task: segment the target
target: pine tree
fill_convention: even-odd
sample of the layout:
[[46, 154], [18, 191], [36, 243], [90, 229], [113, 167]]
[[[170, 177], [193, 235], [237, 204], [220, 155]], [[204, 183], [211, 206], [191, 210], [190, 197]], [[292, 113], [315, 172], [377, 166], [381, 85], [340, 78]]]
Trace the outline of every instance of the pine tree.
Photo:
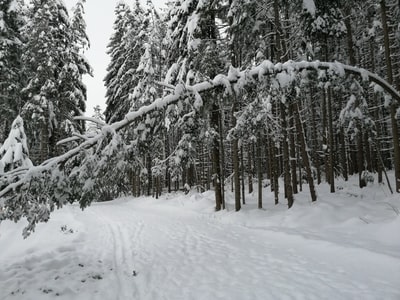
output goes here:
[[29, 158], [29, 152], [27, 144], [27, 139], [24, 130], [23, 120], [20, 116], [16, 116], [18, 117], [13, 121], [10, 132], [7, 138], [4, 143], [0, 148], [0, 174], [11, 171], [18, 168], [29, 168], [33, 166], [32, 162]]
[[[183, 0], [174, 2], [168, 17], [167, 41], [169, 42], [169, 50], [167, 54], [167, 61], [170, 66], [165, 82], [176, 84], [180, 82], [191, 85], [199, 81], [215, 77], [224, 67], [222, 56], [225, 53], [220, 51], [218, 40], [219, 36], [216, 23], [218, 2], [208, 1]], [[202, 104], [198, 105], [196, 110], [200, 110], [207, 114], [207, 119], [199, 120], [192, 120], [202, 116], [195, 114], [191, 116], [191, 122], [197, 124], [203, 123], [203, 136], [208, 136], [210, 150], [212, 158], [212, 169], [216, 200], [216, 211], [225, 208], [223, 182], [224, 184], [223, 171], [223, 137], [221, 134], [222, 128], [221, 124], [222, 120], [222, 116], [220, 108], [220, 101], [222, 100], [211, 93], [203, 96], [211, 100], [207, 107], [202, 108]], [[185, 138], [194, 133], [192, 132], [181, 132]], [[186, 149], [186, 153], [190, 153], [189, 149]], [[197, 103], [202, 103], [199, 98]], [[190, 105], [185, 109], [191, 109]], [[180, 107], [185, 108], [184, 104]]]
[[3, 141], [7, 135], [6, 129], [10, 127], [13, 120], [21, 109], [22, 103], [20, 96], [20, 91], [23, 84], [24, 78], [22, 70], [21, 60], [22, 46], [23, 40], [21, 36], [21, 29], [24, 24], [23, 11], [23, 2], [14, 0], [5, 0], [0, 2], [0, 114], [2, 117], [0, 123], [0, 141]]
[[[383, 27], [384, 42], [385, 56], [387, 77], [389, 84], [395, 84], [396, 76], [394, 75], [400, 74], [398, 71], [395, 74], [393, 67], [393, 61], [400, 60], [400, 47], [396, 49], [396, 47], [391, 48], [391, 44], [390, 35], [391, 34], [389, 25], [391, 20], [388, 20], [387, 11], [386, 0], [381, 0], [380, 3], [382, 23]], [[397, 110], [400, 104], [391, 102], [390, 105], [390, 111], [392, 131], [392, 136], [394, 152], [394, 157], [395, 181], [396, 192], [400, 193], [400, 139], [398, 122], [397, 117]], [[394, 53], [392, 53], [393, 49], [398, 50], [397, 57], [393, 57]], [[400, 88], [400, 76], [398, 76], [397, 81], [397, 88]]]
[[30, 9], [30, 20], [25, 29], [26, 42], [22, 58], [28, 81], [22, 92], [24, 97], [24, 103], [23, 113], [26, 118], [32, 119], [27, 129], [32, 145], [34, 161], [42, 161], [59, 153], [60, 149], [55, 148], [57, 141], [68, 134], [67, 124], [71, 124], [79, 133], [84, 131], [83, 125], [78, 122], [74, 121], [73, 117], [82, 115], [85, 110], [86, 89], [82, 81], [82, 75], [91, 72], [90, 66], [80, 53], [82, 40], [82, 26], [77, 26], [79, 18], [74, 19], [75, 28], [72, 29], [67, 9], [62, 1], [38, 0], [33, 0]]
[[[108, 122], [120, 119], [127, 113], [138, 109], [142, 106], [152, 103], [157, 97], [161, 96], [159, 87], [155, 84], [155, 80], [160, 80], [162, 69], [161, 59], [162, 55], [162, 23], [152, 3], [148, 1], [145, 8], [136, 0], [132, 9], [122, 2], [117, 6], [116, 11], [117, 18], [114, 25], [115, 32], [111, 38], [109, 45], [110, 49], [111, 61], [105, 81], [107, 88], [107, 98], [106, 118]], [[138, 194], [142, 184], [146, 186], [146, 193], [150, 195], [152, 186], [152, 161], [154, 157], [162, 158], [162, 145], [159, 134], [163, 120], [162, 114], [158, 113], [137, 122], [132, 130], [128, 129], [124, 134], [124, 139], [129, 149], [131, 161], [127, 162], [130, 166], [128, 174], [132, 183], [132, 193]], [[151, 154], [150, 149], [160, 149]]]
[[[127, 35], [131, 26], [132, 16], [131, 8], [123, 1], [119, 1], [115, 9], [116, 19], [114, 23], [114, 32], [108, 45], [108, 53], [111, 57], [111, 61], [107, 68], [107, 74], [104, 80], [107, 91], [106, 92], [106, 104], [107, 106], [105, 112], [106, 122], [120, 120], [129, 110], [129, 108], [124, 100], [128, 97], [128, 95], [121, 95], [121, 77], [127, 74], [128, 71], [133, 72], [126, 68], [130, 62], [130, 58], [126, 56], [126, 51], [130, 51], [131, 54], [135, 54], [134, 50], [124, 46], [130, 41], [127, 37]], [[121, 96], [125, 99], [121, 101]]]
[[90, 47], [90, 42], [86, 32], [86, 24], [84, 18], [84, 6], [85, 0], [79, 0], [73, 9], [73, 15], [71, 21], [69, 41], [67, 56], [64, 62], [64, 66], [60, 75], [60, 83], [62, 95], [65, 99], [60, 110], [72, 113], [68, 118], [68, 123], [75, 127], [74, 130], [80, 133], [85, 132], [85, 127], [83, 122], [71, 122], [73, 117], [83, 115], [86, 109], [87, 90], [86, 86], [83, 82], [83, 76], [88, 75], [92, 76], [92, 69], [83, 52]]
[[[135, 71], [136, 84], [133, 89], [133, 91], [129, 96], [131, 103], [131, 110], [136, 110], [142, 106], [153, 103], [155, 99], [161, 96], [160, 89], [156, 82], [162, 75], [162, 62], [160, 59], [162, 55], [160, 46], [162, 38], [162, 27], [160, 17], [149, 0], [147, 6], [144, 12], [142, 21], [139, 28], [136, 40], [136, 45], [141, 45], [141, 56]], [[153, 168], [154, 164], [164, 158], [163, 147], [164, 149], [164, 115], [161, 110], [150, 115], [144, 120], [135, 126], [140, 130], [135, 130], [134, 137], [137, 150], [142, 158], [142, 163], [146, 168], [147, 180], [147, 194], [151, 193], [151, 188], [153, 188], [153, 194], [159, 197], [160, 183], [162, 172], [158, 166]], [[154, 152], [149, 150], [154, 148]]]

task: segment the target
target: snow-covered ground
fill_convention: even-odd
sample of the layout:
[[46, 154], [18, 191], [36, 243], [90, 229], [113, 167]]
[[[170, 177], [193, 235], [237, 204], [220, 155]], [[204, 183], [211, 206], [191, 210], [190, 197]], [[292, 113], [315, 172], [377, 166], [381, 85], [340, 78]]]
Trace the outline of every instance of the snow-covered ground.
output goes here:
[[212, 192], [164, 195], [159, 201], [152, 198], [126, 198], [104, 203], [95, 203], [83, 212], [74, 204], [54, 213], [49, 223], [39, 225], [35, 234], [23, 241], [21, 234], [24, 224], [4, 222], [0, 225], [0, 299], [132, 299], [147, 300], [168, 299], [174, 300], [251, 299], [319, 299], [393, 299], [400, 300], [400, 196], [389, 194], [386, 187], [375, 184], [361, 190], [357, 188], [354, 179], [348, 183], [338, 183], [338, 193], [330, 194], [326, 185], [318, 186], [319, 202], [310, 204], [306, 192], [297, 195], [294, 207], [287, 211], [286, 202], [274, 207], [272, 194], [265, 188], [265, 210], [256, 209], [256, 195], [248, 196], [248, 204], [239, 212], [234, 212], [232, 202], [228, 206], [228, 211], [213, 212], [213, 196]]

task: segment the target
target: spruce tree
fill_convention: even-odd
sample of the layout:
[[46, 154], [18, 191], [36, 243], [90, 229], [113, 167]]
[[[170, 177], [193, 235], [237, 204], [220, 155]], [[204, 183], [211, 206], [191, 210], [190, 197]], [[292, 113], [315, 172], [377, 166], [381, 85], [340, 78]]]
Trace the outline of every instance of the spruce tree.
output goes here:
[[[30, 20], [25, 29], [24, 35], [26, 39], [22, 58], [27, 78], [27, 83], [22, 91], [24, 99], [23, 116], [32, 120], [26, 128], [32, 144], [32, 158], [36, 161], [42, 161], [61, 152], [56, 147], [57, 141], [69, 134], [68, 123], [79, 132], [83, 132], [83, 126], [74, 120], [74, 116], [81, 116], [85, 110], [86, 89], [82, 81], [82, 75], [91, 72], [90, 66], [81, 54], [80, 49], [82, 41], [82, 31], [73, 30], [66, 7], [62, 1], [38, 0], [32, 0], [29, 14]], [[74, 24], [79, 23], [77, 17]]]
[[21, 62], [21, 58], [23, 39], [21, 35], [21, 29], [24, 24], [25, 20], [23, 16], [23, 1], [4, 0], [0, 2], [0, 114], [1, 118], [0, 125], [0, 141], [4, 141], [7, 135], [7, 128], [10, 127], [13, 120], [21, 109], [22, 103], [20, 96], [20, 91], [24, 81]]
[[106, 122], [111, 122], [119, 120], [129, 111], [129, 107], [124, 106], [120, 98], [121, 81], [121, 76], [124, 76], [129, 69], [125, 70], [125, 73], [122, 69], [124, 65], [127, 65], [126, 51], [132, 50], [124, 47], [124, 43], [128, 42], [127, 37], [128, 32], [131, 25], [131, 10], [127, 4], [123, 1], [119, 1], [115, 9], [116, 19], [113, 26], [114, 32], [110, 40], [107, 53], [111, 56], [111, 61], [107, 68], [107, 74], [104, 80], [106, 88], [106, 106], [105, 114]]
[[[213, 78], [224, 69], [223, 57], [224, 53], [219, 47], [218, 41], [220, 37], [216, 22], [217, 16], [216, 11], [220, 4], [218, 1], [207, 1], [184, 0], [174, 2], [169, 15], [167, 38], [169, 45], [169, 50], [167, 54], [167, 61], [170, 67], [165, 81], [172, 84], [183, 83], [190, 85], [203, 80]], [[189, 136], [207, 136], [212, 157], [212, 169], [216, 200], [216, 210], [225, 209], [223, 181], [223, 155], [222, 117], [220, 106], [222, 98], [211, 93], [203, 96], [207, 98], [209, 105], [203, 108], [199, 97], [194, 111], [198, 113], [190, 115], [190, 123], [195, 124], [203, 124], [199, 134], [191, 130], [187, 132], [178, 130], [178, 134], [185, 138]], [[179, 107], [190, 110], [194, 108], [183, 103]], [[202, 118], [200, 111], [209, 116]], [[191, 140], [201, 142], [196, 137]], [[181, 144], [192, 145], [194, 142]], [[190, 149], [186, 149], [186, 153], [190, 153]]]
[[0, 175], [18, 168], [29, 168], [33, 166], [32, 162], [29, 158], [29, 153], [27, 139], [24, 129], [23, 119], [18, 115], [17, 118], [13, 121], [10, 132], [7, 139], [5, 140], [3, 145], [0, 148]]

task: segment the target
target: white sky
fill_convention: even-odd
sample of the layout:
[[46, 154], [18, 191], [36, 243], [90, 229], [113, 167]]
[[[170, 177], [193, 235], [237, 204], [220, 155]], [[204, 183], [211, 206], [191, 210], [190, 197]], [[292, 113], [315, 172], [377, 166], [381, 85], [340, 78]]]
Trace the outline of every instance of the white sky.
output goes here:
[[[91, 47], [85, 54], [94, 70], [94, 77], [86, 76], [84, 80], [88, 90], [88, 96], [86, 114], [88, 116], [92, 116], [93, 112], [93, 107], [97, 105], [101, 106], [104, 111], [105, 107], [105, 93], [106, 91], [103, 83], [103, 79], [106, 74], [106, 69], [110, 59], [106, 53], [107, 45], [113, 31], [114, 15], [114, 11], [116, 4], [121, 0], [87, 0], [85, 6], [85, 18], [87, 26], [87, 32], [91, 43]], [[154, 5], [157, 7], [163, 7], [166, 1], [162, 0], [153, 0]], [[74, 0], [64, 0], [69, 9], [77, 2]], [[126, 0], [125, 2], [129, 4], [133, 4], [135, 0]]]

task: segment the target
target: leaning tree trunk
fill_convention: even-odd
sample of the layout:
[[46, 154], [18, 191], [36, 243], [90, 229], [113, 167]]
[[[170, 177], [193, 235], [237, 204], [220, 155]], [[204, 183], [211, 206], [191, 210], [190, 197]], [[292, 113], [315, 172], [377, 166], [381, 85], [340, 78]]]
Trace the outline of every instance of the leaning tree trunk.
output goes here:
[[294, 114], [296, 126], [299, 142], [300, 142], [301, 154], [304, 166], [306, 170], [306, 174], [309, 186], [311, 198], [313, 202], [317, 200], [317, 197], [314, 184], [314, 181], [310, 164], [310, 161], [309, 156], [307, 150], [308, 148], [306, 144], [304, 130], [301, 120], [300, 115], [299, 108], [297, 102], [294, 102]]

